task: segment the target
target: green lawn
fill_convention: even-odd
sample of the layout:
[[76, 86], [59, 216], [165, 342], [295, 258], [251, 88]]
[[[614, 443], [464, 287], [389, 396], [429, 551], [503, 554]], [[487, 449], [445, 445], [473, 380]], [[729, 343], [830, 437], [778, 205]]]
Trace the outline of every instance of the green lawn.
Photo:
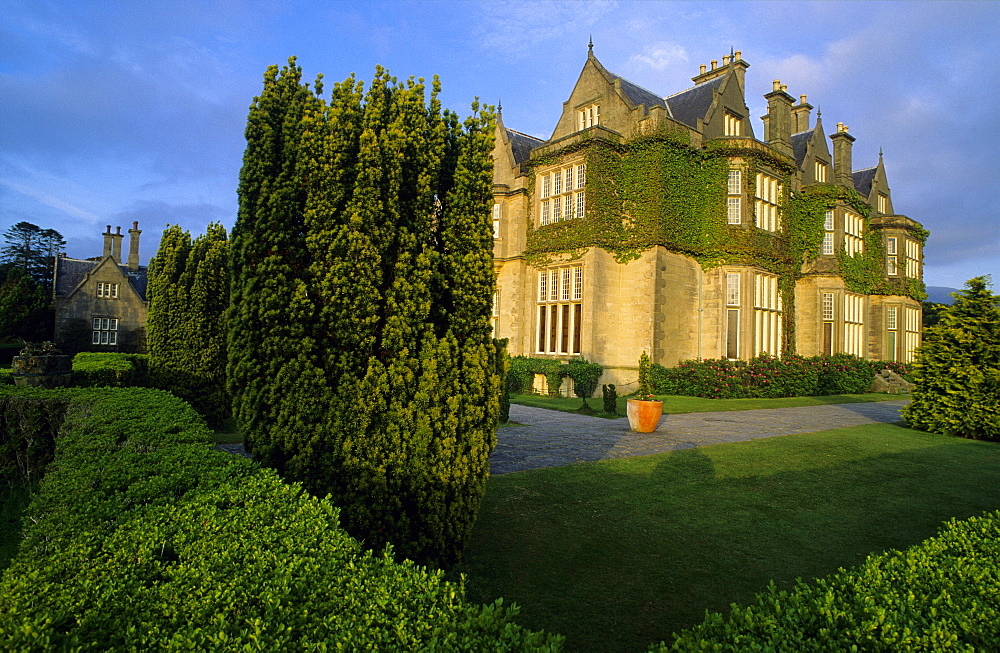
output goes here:
[[[768, 399], [714, 399], [684, 396], [658, 395], [656, 398], [664, 402], [663, 410], [665, 414], [746, 410], [765, 408], [776, 408], [851, 403], [875, 402], [905, 399], [907, 395], [868, 393], [866, 394], [799, 397]], [[581, 398], [553, 397], [526, 394], [511, 395], [511, 403], [567, 412], [578, 412], [582, 405]], [[627, 397], [619, 397], [617, 401], [617, 415], [613, 416], [602, 412], [596, 412], [595, 416], [613, 418], [625, 415]], [[600, 411], [604, 408], [602, 398], [589, 398], [586, 403], [595, 411]]]
[[823, 432], [720, 445], [650, 456], [514, 473], [490, 478], [478, 521], [459, 572], [466, 573], [470, 599], [486, 602], [501, 596], [523, 607], [518, 623], [567, 635], [567, 650], [640, 650], [704, 619], [705, 610], [722, 611], [732, 602], [746, 603], [772, 579], [785, 588], [797, 577], [812, 579], [863, 561], [868, 554], [912, 545], [932, 535], [944, 520], [1000, 508], [1000, 445], [928, 434], [885, 423]]

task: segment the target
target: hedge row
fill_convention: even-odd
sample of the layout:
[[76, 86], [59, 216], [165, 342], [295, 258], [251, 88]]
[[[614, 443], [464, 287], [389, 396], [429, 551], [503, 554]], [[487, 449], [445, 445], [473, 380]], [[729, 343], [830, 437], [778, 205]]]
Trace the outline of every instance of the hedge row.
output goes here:
[[148, 355], [141, 354], [81, 352], [75, 355], [72, 362], [73, 384], [79, 387], [128, 387], [149, 385], [148, 362]]
[[877, 372], [888, 367], [901, 374], [907, 371], [903, 364], [881, 361], [868, 361], [849, 354], [836, 354], [832, 356], [804, 357], [793, 355], [777, 358], [766, 355], [746, 361], [715, 360], [683, 361], [672, 369], [653, 364], [653, 383], [657, 394], [666, 394], [715, 398], [766, 398], [866, 393], [870, 388]]
[[533, 389], [534, 375], [545, 374], [549, 396], [557, 396], [564, 377], [571, 377], [574, 381], [574, 390], [577, 395], [583, 398], [591, 397], [596, 388], [603, 369], [601, 365], [589, 362], [583, 358], [573, 359], [565, 364], [557, 360], [533, 358], [522, 356], [511, 357], [508, 375], [508, 387], [510, 392], [518, 393], [529, 392]]
[[338, 526], [338, 508], [244, 458], [212, 450], [205, 422], [185, 403], [166, 392], [151, 389], [47, 390], [4, 388], [0, 393], [6, 402], [67, 405], [55, 442], [55, 455], [25, 516], [25, 531], [19, 552], [0, 580], [0, 650], [192, 649], [269, 650], [340, 648], [351, 650], [556, 650], [561, 637], [523, 630], [511, 620], [517, 610], [497, 602], [490, 606], [471, 605], [464, 599], [464, 588], [407, 561], [394, 562], [390, 551], [380, 555], [367, 553]]
[[671, 648], [662, 643], [650, 650], [699, 651], [803, 651], [1000, 650], [1000, 511], [961, 521], [951, 520], [934, 537], [905, 550], [870, 556], [864, 564], [808, 584], [800, 581], [792, 591], [778, 590], [773, 584], [750, 606], [733, 606], [730, 615], [710, 614], [700, 626], [676, 634]]

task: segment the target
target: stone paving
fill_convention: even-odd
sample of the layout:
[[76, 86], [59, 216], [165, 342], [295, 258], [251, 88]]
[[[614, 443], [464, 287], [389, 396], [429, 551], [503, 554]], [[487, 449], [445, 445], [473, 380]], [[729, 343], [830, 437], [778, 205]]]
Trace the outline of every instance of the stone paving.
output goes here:
[[580, 462], [648, 455], [721, 443], [736, 442], [789, 434], [814, 432], [873, 423], [892, 423], [901, 421], [900, 410], [907, 400], [870, 403], [860, 403], [754, 410], [665, 415], [654, 432], [645, 434], [631, 432], [627, 418], [612, 420], [511, 404], [510, 419], [520, 425], [498, 428], [498, 446], [491, 456], [491, 474], [497, 475], [524, 470], [565, 465]]
[[[900, 410], [908, 401], [900, 401], [825, 405], [819, 406], [665, 415], [654, 432], [645, 434], [631, 432], [626, 417], [612, 420], [513, 404], [510, 408], [511, 420], [519, 425], [497, 428], [498, 444], [490, 459], [492, 475], [591, 461], [647, 455], [702, 446], [799, 433], [808, 433], [874, 423], [892, 423], [901, 421]], [[216, 446], [220, 450], [239, 455], [247, 455], [241, 444]]]

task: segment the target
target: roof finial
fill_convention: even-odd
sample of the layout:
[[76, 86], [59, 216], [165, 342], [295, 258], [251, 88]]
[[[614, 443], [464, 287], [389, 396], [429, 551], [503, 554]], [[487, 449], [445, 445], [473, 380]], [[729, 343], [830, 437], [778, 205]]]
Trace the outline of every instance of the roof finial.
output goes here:
[[592, 35], [590, 35], [588, 47], [588, 52], [592, 54], [593, 48], [593, 42]]
[[499, 97], [498, 99], [497, 111], [499, 115], [500, 114], [502, 113], [502, 101]]
[[731, 60], [735, 60], [735, 53], [734, 48], [735, 47], [731, 46], [731, 50], [730, 57]]
[[883, 151], [881, 145], [880, 147], [879, 154], [879, 158], [882, 159], [883, 155]]

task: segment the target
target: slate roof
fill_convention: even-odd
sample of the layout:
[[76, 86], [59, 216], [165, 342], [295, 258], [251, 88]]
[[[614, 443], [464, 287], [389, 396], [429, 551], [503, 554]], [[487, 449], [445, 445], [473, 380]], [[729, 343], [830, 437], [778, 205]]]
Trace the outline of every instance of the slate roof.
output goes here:
[[871, 194], [872, 183], [877, 171], [877, 166], [852, 172], [852, 177], [855, 189], [864, 196], [867, 197]]
[[540, 139], [509, 129], [506, 129], [508, 139], [510, 140], [512, 152], [516, 163], [521, 164], [525, 162], [529, 159], [531, 150], [545, 142]]
[[806, 154], [808, 145], [813, 136], [814, 130], [811, 130], [791, 135], [791, 141], [796, 165], [801, 169], [803, 164], [804, 158]]
[[[57, 259], [55, 286], [55, 297], [67, 297], [92, 270], [98, 265], [100, 261], [74, 259], [62, 257]], [[148, 282], [147, 268], [141, 265], [137, 272], [129, 272], [127, 265], [118, 265], [119, 269], [139, 295], [141, 299], [145, 301]]]
[[726, 76], [721, 76], [670, 96], [665, 99], [666, 104], [673, 118], [693, 128], [697, 128], [697, 119], [704, 119], [714, 99], [714, 92], [721, 86]]
[[616, 80], [620, 80], [621, 90], [634, 105], [645, 105], [647, 114], [650, 107], [657, 106], [663, 107], [669, 111], [669, 108], [662, 97], [629, 81], [622, 77], [610, 73]]

